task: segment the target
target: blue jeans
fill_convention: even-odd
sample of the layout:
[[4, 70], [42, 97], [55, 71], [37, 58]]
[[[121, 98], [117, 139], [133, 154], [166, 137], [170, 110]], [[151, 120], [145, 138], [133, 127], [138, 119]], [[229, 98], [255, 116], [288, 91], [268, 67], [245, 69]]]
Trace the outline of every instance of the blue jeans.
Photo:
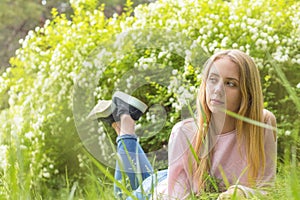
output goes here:
[[[122, 184], [122, 183], [126, 178], [129, 179], [130, 185], [130, 189], [135, 190], [140, 186], [145, 179], [153, 174], [153, 169], [146, 155], [138, 142], [136, 135], [127, 134], [123, 135], [117, 137], [117, 151], [119, 158], [116, 163], [115, 175], [115, 179]], [[124, 193], [123, 195], [120, 188], [114, 185], [114, 192], [117, 197], [124, 198]], [[139, 198], [139, 194], [133, 194], [140, 199], [144, 199], [141, 195]]]

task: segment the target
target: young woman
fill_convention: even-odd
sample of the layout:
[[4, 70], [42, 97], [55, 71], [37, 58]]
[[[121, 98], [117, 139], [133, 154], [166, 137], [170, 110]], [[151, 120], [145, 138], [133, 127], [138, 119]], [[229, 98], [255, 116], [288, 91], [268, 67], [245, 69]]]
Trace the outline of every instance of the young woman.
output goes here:
[[[225, 50], [215, 54], [206, 62], [197, 101], [198, 115], [195, 119], [186, 119], [176, 124], [173, 129], [169, 140], [168, 169], [154, 174], [151, 165], [138, 142], [135, 133], [135, 121], [146, 111], [147, 107], [144, 103], [129, 95], [121, 92], [116, 92], [110, 101], [103, 100], [98, 103], [89, 115], [89, 119], [99, 119], [107, 122], [114, 127], [118, 135], [117, 142], [117, 149], [119, 157], [116, 168], [115, 179], [121, 182], [126, 176], [129, 180], [134, 195], [140, 199], [184, 199], [194, 194], [199, 195], [208, 188], [208, 184], [213, 179], [220, 192], [219, 199], [225, 199], [234, 195], [247, 198], [256, 194], [266, 194], [269, 188], [274, 184], [276, 172], [276, 121], [274, 115], [269, 111], [263, 108], [263, 99], [259, 73], [257, 68], [250, 56], [238, 50]], [[122, 197], [122, 193], [119, 188], [115, 187], [116, 196]]]

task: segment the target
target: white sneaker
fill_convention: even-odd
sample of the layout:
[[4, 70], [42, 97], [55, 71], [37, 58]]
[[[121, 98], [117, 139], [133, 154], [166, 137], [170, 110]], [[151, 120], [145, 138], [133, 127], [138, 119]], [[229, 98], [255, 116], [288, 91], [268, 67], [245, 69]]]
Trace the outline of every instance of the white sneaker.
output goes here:
[[113, 115], [113, 114], [116, 110], [116, 106], [114, 102], [111, 101], [113, 100], [100, 100], [97, 104], [88, 115], [87, 118], [89, 120], [95, 120], [97, 119], [108, 123], [111, 124], [114, 122], [115, 122]]
[[141, 116], [147, 109], [148, 107], [145, 103], [134, 97], [123, 92], [122, 92], [119, 91], [115, 92], [112, 98], [113, 103], [116, 105], [117, 109], [117, 111], [115, 117], [117, 121], [120, 119], [120, 115], [123, 114], [130, 114], [130, 115], [134, 120], [138, 120]]

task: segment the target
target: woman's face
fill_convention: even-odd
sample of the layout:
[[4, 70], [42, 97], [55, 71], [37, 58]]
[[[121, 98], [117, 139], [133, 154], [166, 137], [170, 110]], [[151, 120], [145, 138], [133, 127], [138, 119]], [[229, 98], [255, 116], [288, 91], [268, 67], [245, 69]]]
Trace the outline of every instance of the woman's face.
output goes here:
[[219, 112], [221, 108], [221, 110], [226, 109], [233, 112], [237, 112], [240, 106], [241, 102], [241, 95], [239, 79], [239, 67], [234, 63], [227, 57], [222, 57], [224, 58], [220, 58], [214, 62], [210, 70], [207, 78], [206, 87], [206, 101], [211, 112], [214, 113]]

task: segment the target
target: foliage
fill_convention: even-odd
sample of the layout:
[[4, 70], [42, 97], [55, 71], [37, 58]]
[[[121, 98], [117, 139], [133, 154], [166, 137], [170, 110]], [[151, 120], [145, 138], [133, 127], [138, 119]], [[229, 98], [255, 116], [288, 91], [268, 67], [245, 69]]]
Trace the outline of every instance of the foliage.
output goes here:
[[[278, 66], [286, 76], [291, 88], [299, 98], [300, 35], [300, 5], [298, 1], [270, 0], [215, 1], [207, 0], [160, 1], [136, 7], [132, 16], [132, 2], [128, 0], [125, 14], [106, 19], [103, 11], [105, 7], [97, 5], [96, 0], [70, 0], [74, 13], [69, 20], [65, 14], [58, 14], [57, 9], [52, 11], [53, 18], [46, 21], [45, 25], [37, 28], [20, 41], [22, 46], [11, 60], [12, 67], [7, 69], [0, 77], [0, 94], [2, 101], [0, 117], [2, 122], [1, 135], [1, 142], [3, 178], [7, 185], [1, 185], [0, 191], [3, 197], [12, 198], [21, 193], [28, 197], [47, 196], [52, 190], [74, 186], [76, 181], [89, 180], [87, 175], [89, 170], [89, 160], [84, 154], [79, 127], [84, 117], [99, 98], [110, 98], [115, 90], [119, 89], [132, 93], [143, 100], [152, 108], [158, 108], [158, 113], [153, 109], [153, 113], [148, 114], [138, 122], [137, 130], [146, 134], [140, 141], [146, 150], [153, 153], [164, 151], [173, 125], [182, 118], [190, 116], [185, 111], [185, 104], [193, 101], [195, 92], [201, 80], [201, 66], [207, 57], [220, 49], [237, 48], [246, 52], [254, 58], [261, 72], [265, 98], [265, 106], [277, 115], [279, 127], [279, 155], [282, 159], [285, 151], [292, 152], [297, 155], [297, 136], [299, 132], [299, 111], [293, 107], [287, 91], [273, 66]], [[93, 123], [90, 129], [86, 129], [86, 135], [91, 137], [99, 150], [105, 152], [98, 157], [110, 156], [102, 143], [105, 138], [102, 128], [95, 131]], [[161, 168], [166, 163], [159, 163]], [[71, 180], [65, 178], [66, 173]], [[162, 152], [161, 160], [165, 159]], [[161, 126], [154, 127], [156, 123]]]
[[[52, 8], [56, 8], [59, 13], [64, 13], [69, 18], [73, 11], [70, 5], [69, 0], [39, 0], [41, 1], [33, 0], [22, 1], [20, 0], [4, 0], [0, 2], [0, 21], [1, 19], [0, 30], [1, 33], [0, 38], [0, 44], [1, 48], [0, 53], [0, 74], [9, 66], [9, 58], [14, 55], [15, 51], [20, 48], [19, 39], [24, 38], [30, 30], [34, 29], [37, 26], [44, 26], [45, 20], [51, 18], [51, 12]], [[106, 4], [104, 12], [107, 17], [111, 17], [115, 13], [120, 14], [123, 10], [123, 6], [126, 1], [124, 0], [98, 0], [98, 5], [102, 4]], [[134, 2], [134, 7], [142, 3], [147, 3], [147, 0], [139, 0]]]
[[1, 22], [0, 27], [0, 42], [1, 46], [0, 57], [1, 57], [0, 66], [2, 72], [2, 68], [8, 66], [9, 56], [12, 56], [12, 52], [19, 48], [18, 40], [26, 35], [28, 30], [33, 29], [37, 25], [39, 25], [40, 19], [42, 15], [43, 9], [42, 5], [33, 1], [26, 1], [26, 2], [19, 0], [8, 0], [4, 1], [1, 1], [0, 6], [0, 18]]

